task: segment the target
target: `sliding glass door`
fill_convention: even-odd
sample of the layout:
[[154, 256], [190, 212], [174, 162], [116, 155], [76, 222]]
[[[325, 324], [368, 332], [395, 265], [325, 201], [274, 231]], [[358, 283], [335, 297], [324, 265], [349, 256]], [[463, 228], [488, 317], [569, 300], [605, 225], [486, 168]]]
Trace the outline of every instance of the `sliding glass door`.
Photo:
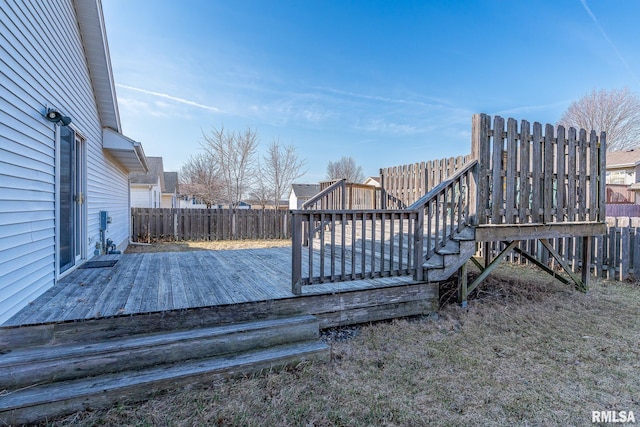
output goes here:
[[58, 193], [59, 201], [59, 244], [58, 257], [60, 274], [73, 266], [81, 259], [83, 254], [84, 204], [84, 147], [82, 141], [69, 126], [60, 126], [60, 138], [59, 189]]

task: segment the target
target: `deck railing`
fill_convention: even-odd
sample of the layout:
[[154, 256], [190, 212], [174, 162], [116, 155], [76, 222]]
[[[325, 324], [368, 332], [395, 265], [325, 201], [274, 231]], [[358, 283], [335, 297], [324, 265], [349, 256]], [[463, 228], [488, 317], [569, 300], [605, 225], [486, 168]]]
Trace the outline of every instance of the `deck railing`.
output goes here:
[[315, 209], [346, 209], [346, 197], [344, 197], [346, 190], [346, 179], [342, 179], [334, 182], [324, 188], [317, 194], [311, 198], [302, 205], [302, 209], [306, 210]]
[[292, 212], [292, 290], [294, 294], [300, 294], [303, 285], [381, 277], [407, 275], [416, 275], [418, 270], [416, 260], [422, 258], [422, 211], [409, 210], [298, 210]]
[[381, 277], [412, 275], [415, 280], [423, 280], [423, 262], [436, 250], [446, 245], [453, 235], [460, 231], [463, 224], [468, 224], [469, 210], [469, 188], [476, 161], [469, 163], [452, 177], [438, 185], [407, 209], [397, 210], [306, 210], [292, 211], [292, 290], [295, 294], [301, 293], [302, 286], [322, 283]]
[[369, 185], [348, 182], [344, 179], [336, 180], [321, 182], [320, 187], [321, 191], [302, 205], [302, 210], [315, 209], [326, 210], [347, 209], [351, 210], [358, 209], [378, 209], [382, 207], [381, 196], [381, 188]]
[[425, 195], [412, 204], [408, 209], [412, 210], [423, 211], [425, 248], [424, 259], [428, 259], [439, 249], [447, 245], [451, 238], [469, 224], [470, 204], [470, 187], [474, 180], [473, 175], [476, 170], [477, 161], [473, 160], [465, 164], [465, 166], [450, 178], [440, 183]]
[[[547, 238], [549, 233], [563, 234], [580, 232], [597, 234], [605, 218], [605, 179], [606, 135], [552, 125], [530, 124], [524, 119], [520, 124], [514, 119], [493, 118], [481, 113], [473, 117], [471, 157], [462, 159], [452, 176], [441, 182], [404, 210], [346, 210], [345, 181], [333, 183], [313, 202], [334, 200], [331, 210], [293, 211], [293, 292], [300, 293], [301, 285], [397, 274], [413, 274], [417, 281], [422, 279], [424, 262], [444, 246], [467, 225], [475, 227], [475, 237], [485, 242], [504, 240], [514, 228], [520, 234], [520, 224], [552, 224], [564, 227], [562, 232], [545, 228], [537, 232], [536, 238]], [[307, 264], [303, 264], [303, 243], [308, 243]], [[408, 258], [401, 261], [394, 257], [400, 254]], [[339, 188], [343, 197], [335, 196]], [[357, 264], [356, 259], [365, 260]], [[338, 207], [335, 200], [341, 201]]]

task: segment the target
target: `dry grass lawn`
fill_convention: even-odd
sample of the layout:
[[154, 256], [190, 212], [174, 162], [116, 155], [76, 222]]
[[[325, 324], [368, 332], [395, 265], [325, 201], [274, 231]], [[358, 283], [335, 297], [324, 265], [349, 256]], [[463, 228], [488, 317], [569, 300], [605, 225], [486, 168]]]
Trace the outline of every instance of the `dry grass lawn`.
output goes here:
[[[365, 325], [339, 333], [328, 334], [326, 339], [331, 343], [332, 361], [326, 364], [308, 364], [189, 389], [167, 392], [141, 404], [115, 407], [109, 410], [79, 413], [53, 422], [48, 425], [155, 425], [178, 426], [212, 425], [227, 426], [337, 426], [510, 425], [518, 426], [547, 425], [591, 425], [591, 410], [632, 410], [640, 423], [640, 289], [637, 283], [594, 282], [588, 294], [580, 293], [531, 268], [503, 265], [481, 288], [467, 310], [446, 302], [441, 309], [439, 320], [415, 318]], [[451, 289], [444, 287], [441, 294], [448, 296]], [[352, 336], [345, 340], [334, 340], [341, 336]]]

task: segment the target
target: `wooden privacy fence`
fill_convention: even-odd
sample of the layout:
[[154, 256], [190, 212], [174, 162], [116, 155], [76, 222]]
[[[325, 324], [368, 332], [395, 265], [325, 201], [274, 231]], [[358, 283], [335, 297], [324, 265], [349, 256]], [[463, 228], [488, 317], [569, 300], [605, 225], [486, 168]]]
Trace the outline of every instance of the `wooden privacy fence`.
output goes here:
[[253, 239], [287, 239], [291, 237], [290, 226], [290, 216], [288, 211], [271, 209], [175, 209], [153, 208], [132, 208], [132, 241], [137, 242], [193, 240], [230, 240]]
[[570, 128], [566, 132], [564, 127], [547, 124], [544, 128], [537, 121], [532, 128], [528, 121], [522, 120], [519, 126], [517, 120], [509, 118], [506, 122], [502, 117], [496, 116], [491, 127], [491, 117], [483, 114], [473, 116], [472, 135], [472, 155], [478, 162], [477, 191], [472, 191], [477, 197], [477, 224], [563, 223], [581, 221], [603, 221], [605, 216], [605, 134], [601, 133], [600, 137], [592, 130], [588, 136], [586, 131]]
[[436, 186], [450, 177], [472, 159], [470, 155], [405, 165], [385, 168], [380, 169], [382, 197], [383, 208], [404, 208], [414, 203]]

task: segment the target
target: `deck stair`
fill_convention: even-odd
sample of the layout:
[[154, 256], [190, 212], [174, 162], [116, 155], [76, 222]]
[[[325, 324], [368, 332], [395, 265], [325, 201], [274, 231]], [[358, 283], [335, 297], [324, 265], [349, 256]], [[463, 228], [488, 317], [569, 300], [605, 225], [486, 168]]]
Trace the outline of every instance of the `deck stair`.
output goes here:
[[471, 258], [475, 252], [476, 248], [474, 229], [471, 227], [466, 227], [451, 237], [443, 247], [433, 250], [431, 256], [427, 258], [423, 264], [424, 274], [424, 279], [431, 282], [446, 280]]
[[72, 342], [21, 347], [18, 342], [0, 356], [0, 424], [18, 424], [38, 422], [43, 419], [87, 409], [108, 407], [114, 404], [142, 400], [159, 391], [243, 374], [298, 363], [303, 360], [327, 360], [329, 351], [327, 345], [319, 340], [319, 320], [312, 315], [299, 315], [287, 317], [205, 327], [194, 329], [140, 334], [112, 339], [95, 338], [90, 342]]

